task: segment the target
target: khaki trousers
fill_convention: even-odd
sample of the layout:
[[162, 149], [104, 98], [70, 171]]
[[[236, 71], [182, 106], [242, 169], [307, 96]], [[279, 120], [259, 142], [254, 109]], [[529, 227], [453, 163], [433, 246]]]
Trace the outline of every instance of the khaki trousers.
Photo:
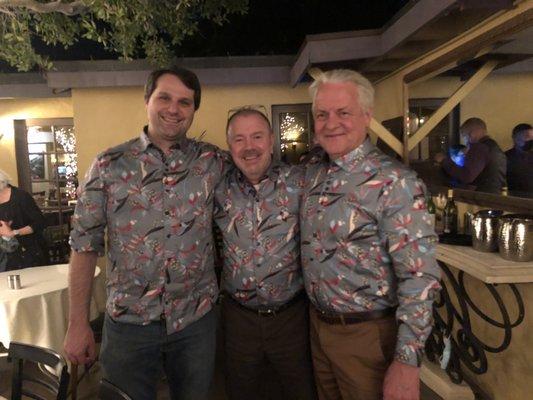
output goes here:
[[394, 315], [376, 320], [347, 325], [337, 325], [329, 324], [318, 319], [316, 312], [311, 306], [310, 311], [310, 335], [313, 363], [319, 400], [365, 400], [382, 399], [383, 393], [383, 382], [386, 371], [393, 359], [397, 337], [397, 325]]

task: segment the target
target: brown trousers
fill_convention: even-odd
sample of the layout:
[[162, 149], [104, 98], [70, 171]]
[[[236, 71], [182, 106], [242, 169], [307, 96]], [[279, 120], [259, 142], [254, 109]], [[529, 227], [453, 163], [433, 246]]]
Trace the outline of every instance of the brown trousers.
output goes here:
[[[309, 342], [308, 301], [304, 297], [275, 316], [259, 316], [236, 305], [232, 300], [225, 298], [222, 303], [222, 312], [224, 337], [226, 388], [230, 400], [260, 400], [270, 397], [273, 392], [282, 392], [275, 400], [312, 400], [317, 399], [313, 376]], [[265, 388], [264, 383], [269, 381], [282, 387], [272, 388]], [[267, 374], [268, 370], [273, 370], [273, 375]]]
[[397, 337], [397, 324], [394, 316], [387, 317], [371, 321], [347, 325], [337, 325], [329, 324], [318, 319], [315, 309], [310, 308], [310, 336], [313, 362], [319, 400], [365, 400], [382, 399], [383, 393], [383, 382], [386, 371], [393, 359]]

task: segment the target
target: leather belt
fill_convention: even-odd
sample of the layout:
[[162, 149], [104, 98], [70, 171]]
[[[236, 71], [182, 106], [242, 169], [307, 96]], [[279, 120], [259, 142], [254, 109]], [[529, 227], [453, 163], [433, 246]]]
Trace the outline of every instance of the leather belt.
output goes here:
[[329, 324], [338, 324], [347, 325], [380, 319], [393, 315], [396, 311], [396, 307], [392, 307], [381, 310], [377, 310], [365, 312], [335, 314], [333, 313], [323, 311], [313, 306], [317, 316], [320, 320]]
[[253, 313], [259, 316], [267, 317], [274, 316], [279, 314], [293, 305], [306, 297], [305, 291], [301, 290], [303, 291], [298, 292], [295, 296], [285, 303], [281, 305], [269, 307], [270, 306], [260, 306], [257, 308], [246, 306], [235, 300], [232, 296], [225, 292], [225, 297], [231, 301], [234, 304], [245, 310]]

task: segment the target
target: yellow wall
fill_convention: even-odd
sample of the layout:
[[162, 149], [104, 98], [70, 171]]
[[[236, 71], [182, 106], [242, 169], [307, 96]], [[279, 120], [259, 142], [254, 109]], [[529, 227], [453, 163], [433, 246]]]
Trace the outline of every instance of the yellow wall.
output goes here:
[[[513, 146], [511, 135], [512, 128], [519, 123], [523, 122], [533, 124], [533, 109], [531, 105], [533, 89], [533, 73], [525, 74], [501, 75], [491, 75], [470, 93], [461, 103], [461, 122], [471, 117], [478, 117], [483, 119], [487, 124], [489, 135], [495, 139], [504, 150]], [[449, 97], [462, 83], [458, 79], [450, 78], [438, 78], [409, 87], [410, 98], [424, 98]]]
[[[75, 124], [78, 141], [78, 158], [80, 174], [83, 176], [91, 161], [97, 153], [107, 148], [123, 142], [140, 134], [142, 126], [146, 123], [146, 113], [144, 105], [142, 87], [134, 88], [83, 89], [73, 90], [73, 103]], [[212, 86], [203, 88], [201, 104], [189, 133], [189, 137], [199, 137], [202, 132], [206, 131], [203, 140], [225, 148], [225, 126], [228, 110], [239, 106], [253, 104], [263, 104], [269, 112], [272, 104], [293, 104], [310, 102], [306, 86], [301, 86], [293, 89], [286, 85], [243, 85], [241, 86]]]
[[402, 105], [403, 99], [403, 83], [401, 77], [397, 76], [394, 76], [375, 85], [375, 99], [374, 116], [376, 120], [381, 121], [391, 119], [403, 115]]
[[[4, 136], [0, 143], [0, 167], [10, 174], [16, 183], [16, 169], [13, 130], [13, 119], [40, 118], [73, 117], [77, 133], [80, 174], [84, 174], [91, 161], [98, 152], [138, 135], [142, 126], [146, 123], [142, 87], [123, 88], [74, 89], [71, 98], [49, 99], [0, 100], [0, 131]], [[461, 104], [461, 120], [475, 115], [486, 120], [490, 133], [504, 149], [511, 147], [510, 131], [515, 124], [522, 122], [533, 123], [533, 108], [529, 107], [533, 83], [533, 73], [517, 75], [492, 75], [472, 92]], [[293, 104], [310, 102], [306, 85], [292, 88], [286, 85], [241, 85], [237, 86], [212, 86], [204, 88], [202, 103], [191, 129], [191, 136], [197, 137], [205, 130], [205, 140], [225, 148], [224, 128], [228, 110], [244, 104], [264, 104], [269, 111], [272, 104]], [[392, 80], [377, 85], [375, 115], [379, 121], [401, 115], [401, 81]], [[448, 97], [462, 83], [456, 78], [439, 78], [408, 87], [410, 98]]]
[[20, 119], [73, 117], [71, 98], [58, 98], [56, 99], [16, 99], [0, 100], [0, 135], [3, 134], [3, 138], [0, 141], [0, 168], [10, 175], [14, 184], [18, 183], [15, 156], [14, 127], [14, 120]]

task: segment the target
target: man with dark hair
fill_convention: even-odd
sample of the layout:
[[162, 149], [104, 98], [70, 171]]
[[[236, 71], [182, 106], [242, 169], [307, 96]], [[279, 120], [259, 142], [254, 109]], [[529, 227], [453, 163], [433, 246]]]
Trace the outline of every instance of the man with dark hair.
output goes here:
[[303, 169], [272, 161], [273, 135], [269, 120], [260, 110], [243, 106], [229, 118], [227, 126], [227, 141], [235, 167], [227, 173], [215, 192], [215, 220], [223, 235], [223, 274], [222, 285], [225, 295], [222, 304], [227, 390], [230, 400], [263, 399], [264, 368], [270, 364], [278, 376], [284, 399], [297, 400], [312, 400], [316, 397], [311, 365], [308, 332], [308, 303], [304, 291], [300, 262], [299, 231], [299, 203], [303, 180]]
[[488, 136], [485, 122], [479, 118], [474, 117], [468, 119], [461, 125], [460, 132], [467, 142], [468, 150], [466, 154], [463, 166], [456, 165], [450, 158], [440, 154], [435, 157], [436, 162], [442, 163], [443, 170], [451, 177], [455, 179], [460, 183], [474, 186], [476, 191], [495, 193], [500, 193], [506, 185], [506, 159], [504, 154], [496, 142]]
[[505, 152], [507, 159], [507, 176], [508, 190], [516, 192], [521, 192], [519, 194], [533, 193], [533, 128], [530, 124], [522, 123], [517, 125], [513, 128], [512, 135], [514, 147]]
[[104, 238], [107, 227], [107, 303], [100, 360], [105, 378], [137, 400], [151, 400], [156, 398], [156, 387], [161, 370], [165, 371], [173, 399], [190, 400], [206, 399], [213, 373], [215, 352], [215, 316], [212, 308], [218, 293], [213, 264], [212, 216], [214, 188], [224, 174], [225, 163], [215, 146], [193, 140], [186, 137], [200, 103], [200, 85], [194, 73], [180, 68], [153, 71], [148, 80], [145, 98], [148, 122], [139, 137], [101, 153], [92, 164], [81, 187], [72, 225], [71, 240], [69, 326], [65, 341], [65, 353], [73, 364], [86, 364], [95, 360], [95, 343], [88, 319], [90, 293], [97, 257], [105, 255]]

